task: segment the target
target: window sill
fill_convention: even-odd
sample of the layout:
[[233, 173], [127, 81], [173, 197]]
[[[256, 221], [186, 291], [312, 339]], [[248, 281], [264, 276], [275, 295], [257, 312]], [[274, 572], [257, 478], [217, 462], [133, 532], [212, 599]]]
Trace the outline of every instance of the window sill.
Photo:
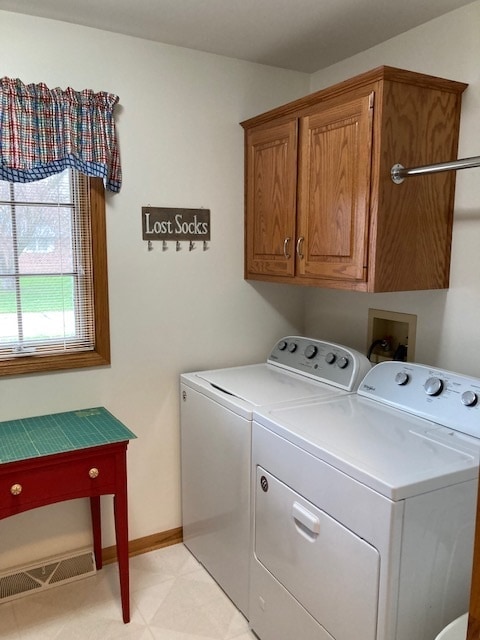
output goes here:
[[88, 352], [81, 352], [64, 355], [46, 356], [27, 356], [15, 358], [10, 360], [0, 361], [0, 376], [14, 375], [44, 372], [48, 371], [53, 372], [62, 370], [93, 367], [100, 366], [106, 366], [110, 364], [110, 354], [102, 354], [96, 351], [90, 351]]

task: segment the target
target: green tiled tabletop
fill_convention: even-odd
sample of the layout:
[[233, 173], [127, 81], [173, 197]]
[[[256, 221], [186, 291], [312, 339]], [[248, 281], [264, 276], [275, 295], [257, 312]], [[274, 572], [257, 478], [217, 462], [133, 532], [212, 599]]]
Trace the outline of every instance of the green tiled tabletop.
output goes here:
[[31, 458], [76, 450], [129, 440], [137, 437], [107, 410], [102, 407], [92, 408], [9, 421], [0, 422], [0, 463], [14, 462]]

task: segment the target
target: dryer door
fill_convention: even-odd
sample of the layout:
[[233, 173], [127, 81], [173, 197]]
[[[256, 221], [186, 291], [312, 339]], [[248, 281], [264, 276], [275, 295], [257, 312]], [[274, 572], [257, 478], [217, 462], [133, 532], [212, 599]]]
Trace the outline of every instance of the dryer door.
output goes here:
[[323, 627], [337, 640], [348, 640], [355, 637], [364, 640], [374, 640], [376, 636], [380, 557], [376, 549], [260, 467], [257, 467], [255, 498], [255, 554], [258, 560]]

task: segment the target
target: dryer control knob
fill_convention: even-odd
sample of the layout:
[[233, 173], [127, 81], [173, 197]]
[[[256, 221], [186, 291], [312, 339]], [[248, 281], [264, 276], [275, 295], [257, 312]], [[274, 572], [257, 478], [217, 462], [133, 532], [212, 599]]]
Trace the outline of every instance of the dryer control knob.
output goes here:
[[344, 356], [343, 356], [339, 358], [338, 362], [338, 366], [340, 369], [344, 369], [348, 366], [349, 362], [348, 358]]
[[409, 380], [409, 376], [406, 372], [402, 371], [397, 373], [395, 377], [395, 381], [397, 385], [402, 386], [406, 384]]
[[444, 387], [444, 382], [439, 378], [435, 377], [431, 377], [424, 383], [424, 388], [427, 395], [431, 396], [435, 396], [439, 395], [442, 391]]
[[295, 352], [297, 348], [297, 344], [294, 342], [292, 342], [288, 344], [288, 351], [292, 353], [294, 353]]
[[287, 347], [287, 342], [283, 340], [279, 342], [278, 346], [279, 350], [284, 351]]
[[470, 407], [474, 406], [476, 405], [478, 401], [478, 397], [476, 393], [470, 390], [463, 392], [461, 396], [461, 401], [465, 406]]
[[317, 353], [318, 350], [316, 346], [314, 345], [310, 345], [306, 347], [305, 352], [304, 352], [307, 359], [311, 359], [314, 358]]
[[329, 352], [325, 357], [325, 362], [326, 360], [327, 364], [332, 364], [334, 363], [336, 359], [336, 355], [332, 352]]

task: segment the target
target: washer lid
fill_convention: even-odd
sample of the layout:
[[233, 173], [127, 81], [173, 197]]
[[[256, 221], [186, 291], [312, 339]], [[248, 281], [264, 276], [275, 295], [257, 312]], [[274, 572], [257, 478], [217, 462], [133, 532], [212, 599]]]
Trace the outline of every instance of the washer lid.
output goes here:
[[280, 368], [266, 363], [243, 366], [185, 374], [181, 375], [181, 381], [229, 408], [251, 418], [254, 407], [308, 398], [318, 398], [343, 396], [346, 392], [335, 387]]
[[313, 401], [297, 402], [290, 406], [264, 408], [254, 412], [254, 420], [311, 454], [321, 459], [394, 501], [478, 477], [479, 447], [478, 441], [429, 421], [354, 395], [349, 395], [326, 401]]

